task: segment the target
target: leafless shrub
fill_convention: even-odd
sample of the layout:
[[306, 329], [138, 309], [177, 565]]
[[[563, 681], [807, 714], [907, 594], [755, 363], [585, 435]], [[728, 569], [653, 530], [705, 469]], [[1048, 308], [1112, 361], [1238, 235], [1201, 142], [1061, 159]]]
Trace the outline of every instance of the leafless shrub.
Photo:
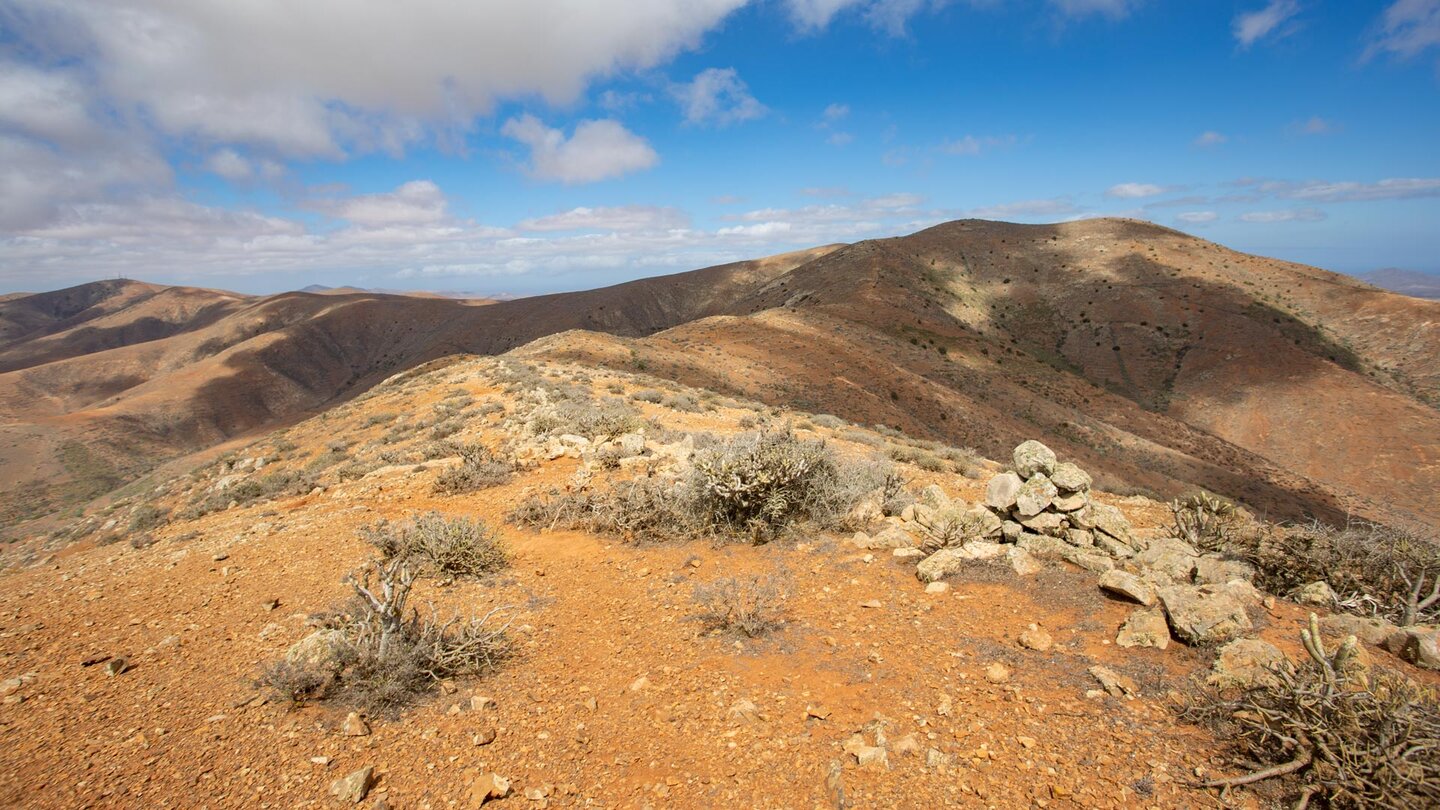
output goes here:
[[413, 517], [404, 523], [393, 523], [383, 520], [361, 529], [361, 536], [378, 550], [385, 561], [400, 561], [438, 576], [481, 576], [504, 567], [509, 561], [507, 548], [499, 533], [481, 521], [447, 517], [434, 512]]
[[696, 511], [684, 491], [651, 478], [640, 478], [615, 483], [609, 488], [593, 492], [550, 493], [546, 496], [533, 496], [525, 500], [510, 514], [509, 519], [518, 525], [536, 528], [566, 528], [617, 536], [631, 543], [657, 542], [688, 539], [700, 534], [702, 527], [696, 519]]
[[631, 398], [636, 401], [658, 404], [665, 398], [665, 394], [661, 391], [656, 389], [643, 389], [632, 393]]
[[699, 401], [694, 397], [688, 394], [671, 394], [664, 397], [661, 402], [662, 405], [671, 409], [684, 412], [701, 412], [701, 407]]
[[780, 627], [785, 623], [786, 607], [793, 586], [789, 577], [782, 573], [721, 578], [708, 583], [695, 585], [693, 599], [700, 609], [699, 617], [709, 631], [741, 635], [751, 638], [759, 637]]
[[132, 514], [129, 523], [129, 528], [132, 533], [144, 533], [165, 523], [169, 516], [169, 510], [147, 503], [137, 507]]
[[1243, 517], [1233, 504], [1202, 490], [1168, 503], [1172, 516], [1172, 532], [1174, 536], [1187, 542], [1199, 549], [1210, 551], [1223, 551], [1233, 540], [1243, 526]]
[[562, 434], [576, 434], [598, 441], [608, 440], [636, 430], [643, 426], [640, 416], [622, 401], [617, 399], [607, 399], [598, 403], [587, 401], [567, 401], [542, 408], [530, 419], [529, 428], [531, 433], [542, 436]]
[[1259, 764], [1250, 774], [1200, 783], [1197, 787], [1229, 789], [1274, 778], [1287, 779], [1302, 808], [1317, 796], [1331, 807], [1400, 809], [1440, 805], [1440, 698], [1433, 688], [1420, 686], [1400, 673], [1377, 667], [1367, 670], [1356, 661], [1357, 642], [1350, 636], [1332, 653], [1325, 651], [1314, 615], [1301, 637], [1310, 659], [1297, 666], [1286, 662], [1274, 671], [1275, 677], [1232, 698], [1213, 691], [1201, 692], [1181, 708], [1182, 717], [1214, 726], [1222, 737], [1233, 741], [1242, 756]]
[[503, 460], [486, 447], [476, 444], [459, 447], [458, 451], [462, 459], [461, 464], [443, 471], [436, 480], [435, 492], [445, 494], [455, 494], [475, 491], [504, 484], [513, 476], [515, 469], [514, 463]]
[[441, 679], [484, 674], [495, 668], [512, 649], [507, 634], [509, 624], [499, 621], [509, 607], [496, 608], [479, 617], [439, 619], [433, 608], [425, 615], [407, 605], [416, 576], [408, 561], [398, 557], [372, 561], [360, 578], [347, 578], [355, 595], [348, 610], [332, 612], [326, 623], [341, 635], [323, 660], [304, 662], [285, 660], [272, 665], [262, 676], [262, 682], [293, 701], [335, 698], [377, 713], [391, 712], [414, 701]]
[[1257, 570], [1256, 584], [1268, 591], [1285, 594], [1313, 581], [1325, 580], [1337, 594], [1341, 606], [1352, 611], [1382, 616], [1405, 625], [1440, 618], [1440, 545], [1407, 531], [1355, 520], [1342, 529], [1317, 522], [1299, 526], [1256, 527], [1235, 533], [1221, 550], [1252, 564]]

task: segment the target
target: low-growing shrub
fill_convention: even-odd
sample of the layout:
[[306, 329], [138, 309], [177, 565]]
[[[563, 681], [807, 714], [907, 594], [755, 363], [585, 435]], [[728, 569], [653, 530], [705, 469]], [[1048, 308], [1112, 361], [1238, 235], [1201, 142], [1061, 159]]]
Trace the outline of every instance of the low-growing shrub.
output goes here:
[[643, 389], [633, 393], [630, 398], [636, 401], [658, 404], [664, 400], [665, 394], [659, 390], [653, 389]]
[[371, 415], [364, 420], [363, 426], [368, 427], [379, 425], [386, 425], [394, 422], [398, 415], [392, 412], [380, 412]]
[[1318, 522], [1296, 526], [1256, 526], [1237, 532], [1219, 549], [1256, 567], [1255, 585], [1273, 593], [1286, 594], [1314, 581], [1325, 580], [1337, 594], [1340, 606], [1352, 611], [1383, 616], [1404, 625], [1440, 619], [1440, 545], [1409, 532], [1371, 523], [1355, 521], [1340, 529]]
[[1309, 658], [1298, 666], [1286, 661], [1265, 678], [1236, 696], [1205, 689], [1181, 707], [1182, 718], [1211, 725], [1221, 738], [1231, 741], [1245, 761], [1257, 763], [1251, 774], [1201, 783], [1200, 787], [1227, 789], [1277, 778], [1286, 780], [1300, 807], [1317, 797], [1331, 808], [1411, 808], [1440, 806], [1440, 694], [1390, 669], [1360, 665], [1353, 636], [1331, 653], [1325, 650], [1314, 615], [1301, 637]]
[[461, 463], [442, 472], [436, 480], [435, 491], [444, 494], [456, 494], [475, 491], [504, 484], [510, 480], [515, 470], [514, 464], [500, 458], [482, 444], [459, 446], [458, 452], [462, 459]]
[[147, 503], [137, 507], [132, 514], [129, 523], [129, 530], [133, 533], [144, 533], [165, 523], [169, 516], [169, 510]]
[[653, 477], [613, 483], [609, 488], [596, 491], [563, 493], [553, 490], [545, 496], [536, 495], [526, 499], [510, 514], [509, 519], [516, 524], [533, 528], [564, 528], [618, 536], [628, 542], [639, 543], [689, 539], [700, 533], [702, 528], [685, 489], [668, 486]]
[[1243, 527], [1244, 518], [1233, 504], [1209, 493], [1201, 491], [1172, 501], [1169, 505], [1172, 515], [1172, 532], [1174, 536], [1187, 542], [1199, 549], [1210, 551], [1223, 551], [1231, 544]]
[[695, 585], [692, 598], [701, 610], [699, 617], [709, 631], [733, 634], [756, 638], [784, 626], [787, 604], [792, 588], [791, 578], [782, 573], [721, 578], [709, 583]]
[[507, 566], [509, 559], [506, 545], [498, 532], [479, 520], [447, 517], [435, 512], [428, 512], [397, 524], [383, 520], [361, 529], [361, 536], [379, 551], [383, 561], [401, 560], [418, 571], [441, 576], [481, 576]]
[[291, 701], [334, 698], [375, 713], [390, 713], [411, 703], [444, 678], [482, 675], [494, 669], [512, 649], [507, 634], [508, 624], [498, 621], [508, 608], [497, 608], [479, 617], [440, 619], [433, 610], [425, 616], [407, 605], [416, 574], [405, 559], [397, 557], [386, 561], [373, 561], [360, 580], [352, 576], [347, 581], [356, 592], [347, 609], [331, 613], [320, 641], [308, 656], [288, 656], [265, 670], [260, 681]]
[[530, 432], [542, 436], [568, 434], [580, 435], [598, 441], [608, 440], [641, 428], [644, 424], [639, 415], [622, 401], [617, 399], [607, 399], [598, 403], [587, 401], [566, 401], [543, 408], [533, 416], [529, 424]]
[[699, 401], [689, 394], [671, 394], [664, 397], [661, 402], [662, 405], [671, 409], [684, 412], [698, 412], [702, 410]]

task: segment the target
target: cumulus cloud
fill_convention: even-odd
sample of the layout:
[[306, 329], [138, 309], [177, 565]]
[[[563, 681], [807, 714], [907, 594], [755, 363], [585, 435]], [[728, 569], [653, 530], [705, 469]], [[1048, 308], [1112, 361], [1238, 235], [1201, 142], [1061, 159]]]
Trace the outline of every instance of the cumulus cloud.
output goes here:
[[760, 117], [765, 114], [767, 108], [752, 96], [734, 68], [710, 68], [696, 75], [691, 82], [678, 85], [672, 91], [682, 110], [686, 124], [724, 126]]
[[1367, 58], [1379, 53], [1387, 53], [1404, 58], [1412, 57], [1440, 45], [1440, 0], [1395, 0], [1383, 13], [1376, 33], [1366, 52]]
[[1194, 139], [1193, 145], [1204, 148], [1222, 145], [1228, 141], [1228, 136], [1216, 131], [1210, 130], [1202, 133]]
[[398, 226], [434, 225], [448, 220], [448, 201], [442, 190], [431, 180], [415, 180], [403, 184], [390, 192], [359, 195], [341, 199], [312, 201], [308, 206], [328, 215], [365, 228], [384, 228]]
[[1306, 120], [1293, 122], [1288, 128], [1291, 133], [1302, 135], [1318, 135], [1333, 134], [1339, 130], [1339, 126], [1332, 122], [1318, 116], [1313, 116]]
[[1108, 197], [1122, 199], [1136, 199], [1155, 196], [1174, 190], [1174, 187], [1143, 183], [1129, 182], [1115, 185], [1109, 188], [1104, 194]]
[[238, 3], [227, 0], [109, 0], [103, 3], [14, 0], [9, 33], [43, 52], [85, 64], [107, 100], [118, 108], [139, 110], [168, 134], [258, 146], [295, 156], [334, 156], [349, 151], [399, 148], [423, 136], [428, 128], [464, 127], [500, 99], [537, 95], [556, 105], [572, 102], [593, 77], [652, 68], [689, 47], [746, 0], [655, 0], [620, 5], [559, 0], [534, 0], [524, 3], [456, 3], [451, 0], [352, 0], [328, 13], [275, 0]]
[[269, 159], [250, 160], [235, 150], [227, 147], [215, 151], [204, 161], [206, 170], [232, 182], [241, 183], [259, 179], [268, 180], [276, 180], [283, 176], [285, 172], [283, 165], [276, 161]]
[[1325, 220], [1328, 216], [1322, 211], [1312, 208], [1283, 210], [1248, 212], [1240, 215], [1236, 218], [1241, 222], [1265, 224], [1291, 222], [1313, 222]]
[[659, 162], [659, 156], [646, 140], [628, 130], [619, 122], [607, 119], [581, 121], [568, 139], [561, 130], [548, 127], [533, 115], [527, 114], [506, 121], [501, 130], [503, 135], [519, 142], [530, 149], [530, 157], [527, 169], [534, 178], [572, 184], [596, 182], [651, 168]]
[[631, 205], [611, 207], [578, 207], [564, 212], [522, 221], [516, 227], [521, 230], [539, 232], [583, 230], [637, 231], [648, 230], [664, 230], [690, 227], [689, 217], [683, 212], [673, 207]]
[[1232, 31], [1241, 48], [1249, 48], [1256, 42], [1271, 36], [1284, 36], [1289, 29], [1286, 25], [1300, 10], [1299, 0], [1272, 0], [1263, 8], [1250, 12], [1242, 13], [1233, 18]]
[[840, 103], [830, 103], [824, 110], [822, 114], [823, 120], [828, 123], [833, 123], [841, 120], [847, 117], [850, 113], [850, 106]]

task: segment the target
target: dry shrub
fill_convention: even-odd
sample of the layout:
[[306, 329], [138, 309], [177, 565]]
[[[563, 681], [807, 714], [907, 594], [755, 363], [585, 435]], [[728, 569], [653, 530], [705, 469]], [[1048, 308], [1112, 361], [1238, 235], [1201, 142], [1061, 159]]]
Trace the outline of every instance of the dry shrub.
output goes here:
[[1203, 783], [1203, 787], [1228, 789], [1273, 778], [1287, 779], [1301, 807], [1316, 796], [1332, 807], [1418, 808], [1440, 806], [1440, 696], [1399, 673], [1378, 667], [1367, 670], [1355, 662], [1356, 642], [1351, 636], [1332, 654], [1324, 649], [1313, 614], [1309, 629], [1301, 632], [1310, 659], [1297, 666], [1287, 662], [1274, 670], [1275, 678], [1230, 698], [1214, 691], [1203, 692], [1182, 709], [1182, 717], [1211, 725], [1222, 738], [1231, 740], [1243, 757], [1260, 765], [1249, 775]]
[[1233, 504], [1204, 491], [1200, 491], [1183, 497], [1169, 503], [1172, 516], [1172, 535], [1199, 549], [1209, 551], [1223, 551], [1229, 546], [1244, 527], [1244, 517]]
[[489, 449], [481, 445], [468, 445], [457, 448], [462, 460], [461, 464], [443, 471], [436, 480], [435, 492], [445, 494], [456, 494], [475, 491], [507, 483], [515, 472], [515, 465], [498, 457]]
[[638, 414], [621, 400], [610, 398], [597, 403], [587, 400], [569, 400], [539, 409], [529, 422], [530, 433], [540, 436], [571, 434], [580, 435], [598, 441], [609, 440], [643, 427], [643, 422]]
[[500, 569], [508, 564], [508, 550], [498, 532], [481, 521], [447, 517], [435, 512], [428, 512], [400, 524], [382, 520], [361, 530], [361, 536], [378, 550], [385, 561], [399, 560], [420, 570], [439, 576], [480, 576]]
[[759, 637], [780, 627], [785, 623], [786, 607], [792, 588], [792, 582], [789, 576], [783, 573], [720, 578], [709, 583], [699, 584], [694, 587], [693, 599], [700, 608], [699, 618], [704, 622], [708, 631], [740, 635], [751, 638]]
[[1342, 529], [1315, 522], [1307, 525], [1286, 527], [1259, 527], [1235, 533], [1220, 550], [1251, 563], [1257, 570], [1256, 585], [1270, 592], [1285, 594], [1313, 581], [1326, 580], [1339, 597], [1341, 606], [1353, 611], [1383, 616], [1404, 625], [1440, 619], [1440, 545], [1405, 531], [1356, 520]]
[[275, 663], [262, 674], [261, 682], [292, 701], [335, 699], [377, 713], [389, 713], [409, 704], [445, 678], [482, 675], [494, 669], [512, 649], [507, 634], [509, 624], [498, 620], [509, 608], [497, 608], [479, 617], [440, 619], [432, 608], [426, 616], [407, 605], [417, 575], [405, 558], [372, 561], [360, 579], [348, 578], [355, 594], [347, 610], [333, 612], [326, 623], [339, 635], [322, 659], [305, 662], [287, 659]]
[[607, 489], [591, 492], [561, 493], [553, 489], [547, 496], [532, 496], [523, 501], [508, 517], [516, 524], [533, 528], [563, 528], [617, 536], [631, 543], [641, 543], [690, 539], [702, 530], [684, 490], [651, 478], [640, 478], [615, 483]]

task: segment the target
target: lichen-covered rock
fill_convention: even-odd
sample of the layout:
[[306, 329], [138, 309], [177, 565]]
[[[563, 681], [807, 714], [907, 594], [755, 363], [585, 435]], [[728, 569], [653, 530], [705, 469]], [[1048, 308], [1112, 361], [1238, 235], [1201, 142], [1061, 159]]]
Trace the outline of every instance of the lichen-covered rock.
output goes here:
[[1120, 629], [1116, 638], [1116, 644], [1123, 648], [1140, 647], [1151, 647], [1163, 650], [1167, 648], [1170, 642], [1170, 634], [1164, 611], [1160, 609], [1145, 609], [1132, 612]]
[[1385, 648], [1404, 660], [1422, 668], [1433, 670], [1440, 670], [1440, 629], [1416, 625], [1402, 628], [1391, 636], [1384, 644]]
[[285, 653], [286, 662], [306, 669], [322, 670], [332, 667], [337, 658], [337, 654], [346, 643], [344, 633], [336, 629], [316, 631], [295, 642]]
[[1053, 499], [1051, 506], [1056, 510], [1062, 512], [1072, 512], [1080, 510], [1090, 503], [1088, 496], [1084, 493], [1076, 493], [1064, 494], [1062, 489], [1062, 494]]
[[1094, 501], [1092, 501], [1083, 508], [1072, 513], [1072, 519], [1079, 527], [1103, 532], [1118, 540], [1129, 544], [1133, 543], [1130, 523], [1118, 508]]
[[1078, 466], [1070, 462], [1065, 462], [1056, 465], [1053, 472], [1050, 476], [1052, 480], [1061, 491], [1067, 493], [1082, 493], [1089, 490], [1092, 484], [1091, 476]]
[[1187, 583], [1191, 581], [1198, 556], [1194, 548], [1180, 540], [1173, 538], [1162, 538], [1151, 541], [1149, 547], [1137, 554], [1133, 560], [1135, 566], [1146, 571], [1153, 577], [1174, 582]]
[[1025, 481], [1013, 472], [1005, 472], [992, 477], [987, 486], [986, 505], [998, 511], [1002, 514], [1007, 514], [1016, 506], [1016, 498]]
[[1054, 536], [1061, 536], [1068, 524], [1063, 516], [1054, 512], [1045, 511], [1034, 515], [1020, 517], [1020, 522], [1024, 527], [1036, 533]]
[[1004, 541], [1013, 543], [1017, 541], [1024, 532], [1024, 527], [1017, 522], [1007, 520], [1002, 522], [1002, 529], [1001, 534]]
[[1071, 528], [1066, 531], [1062, 536], [1066, 541], [1075, 546], [1085, 548], [1089, 548], [1095, 546], [1094, 534], [1088, 530]]
[[935, 484], [930, 484], [923, 488], [917, 496], [917, 500], [923, 504], [937, 510], [943, 509], [951, 505], [951, 500], [941, 488]]
[[1252, 629], [1253, 625], [1244, 607], [1236, 598], [1224, 593], [1206, 593], [1196, 586], [1174, 585], [1158, 589], [1158, 595], [1175, 636], [1189, 644], [1203, 644], [1225, 642], [1240, 636]]
[[1336, 600], [1336, 595], [1327, 582], [1321, 580], [1306, 584], [1295, 591], [1293, 597], [1298, 603], [1321, 606], [1332, 606]]
[[1127, 544], [1101, 532], [1097, 532], [1093, 534], [1094, 545], [1110, 556], [1117, 559], [1124, 559], [1133, 557], [1136, 552]]
[[1240, 688], [1277, 683], [1275, 668], [1282, 664], [1286, 659], [1282, 651], [1270, 643], [1254, 638], [1243, 638], [1231, 642], [1220, 648], [1211, 672], [1206, 679], [1207, 683], [1221, 689]]
[[939, 581], [960, 571], [971, 562], [971, 558], [964, 555], [959, 548], [945, 548], [937, 551], [919, 563], [916, 570], [916, 576], [920, 581], [928, 583]]
[[1015, 510], [1022, 518], [1037, 515], [1049, 507], [1053, 499], [1058, 493], [1057, 489], [1044, 474], [1038, 473], [1029, 478], [1022, 486], [1016, 496]]
[[1055, 471], [1057, 460], [1055, 453], [1043, 444], [1034, 440], [1027, 440], [1016, 447], [1013, 453], [1013, 460], [1016, 471], [1022, 479], [1028, 479], [1038, 473], [1049, 475]]
[[1391, 622], [1379, 617], [1364, 617], [1347, 614], [1335, 614], [1319, 619], [1319, 626], [1324, 633], [1341, 637], [1353, 635], [1365, 643], [1381, 647], [1399, 628]]
[[1103, 573], [1098, 583], [1102, 590], [1131, 600], [1147, 607], [1154, 605], [1157, 600], [1158, 596], [1153, 585], [1135, 574], [1116, 569]]
[[1063, 559], [1093, 573], [1102, 573], [1114, 569], [1114, 562], [1108, 557], [1091, 551], [1064, 545], [1061, 555]]
[[965, 521], [976, 539], [995, 539], [1003, 536], [1003, 523], [1000, 518], [988, 509], [982, 506], [976, 506], [969, 509], [965, 514]]
[[859, 532], [852, 540], [858, 548], [870, 550], [881, 550], [917, 547], [916, 538], [908, 532], [895, 526], [887, 526], [875, 535], [865, 535]]
[[1252, 581], [1254, 576], [1254, 568], [1245, 562], [1234, 560], [1227, 560], [1206, 555], [1196, 559], [1192, 577], [1195, 582], [1202, 583], [1224, 584], [1233, 580]]
[[1039, 573], [1043, 568], [1042, 564], [1026, 550], [1015, 546], [1010, 546], [1005, 553], [1006, 559], [1013, 571], [1020, 576], [1029, 576]]

